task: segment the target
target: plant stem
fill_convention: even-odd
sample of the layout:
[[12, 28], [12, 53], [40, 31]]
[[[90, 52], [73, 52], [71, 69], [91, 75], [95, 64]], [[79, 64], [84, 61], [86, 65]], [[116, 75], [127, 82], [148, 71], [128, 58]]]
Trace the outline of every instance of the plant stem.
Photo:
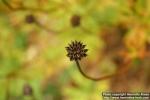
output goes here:
[[83, 70], [81, 68], [80, 64], [78, 60], [75, 60], [76, 63], [80, 73], [85, 77], [88, 79], [95, 81], [98, 81], [108, 79], [114, 77], [114, 76], [122, 74], [127, 71], [128, 67], [124, 68], [120, 71], [113, 74], [102, 76], [96, 78], [89, 76], [83, 72]]

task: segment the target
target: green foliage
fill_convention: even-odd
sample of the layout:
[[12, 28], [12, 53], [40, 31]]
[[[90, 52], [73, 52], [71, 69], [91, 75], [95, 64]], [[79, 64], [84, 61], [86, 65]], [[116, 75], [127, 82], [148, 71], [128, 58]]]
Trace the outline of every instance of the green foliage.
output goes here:
[[[145, 57], [149, 56], [146, 50], [145, 43], [149, 46], [150, 44], [150, 32], [149, 28], [150, 22], [150, 9], [148, 0], [82, 0], [18, 0], [1, 0], [0, 3], [0, 100], [5, 100], [8, 98], [11, 100], [62, 100], [60, 99], [69, 100], [101, 100], [101, 92], [115, 88], [113, 85], [113, 81], [93, 82], [84, 78], [79, 72], [76, 65], [67, 60], [65, 48], [70, 41], [78, 40], [86, 44], [88, 49], [88, 57], [82, 60], [82, 69], [88, 74], [94, 77], [96, 76], [114, 73], [117, 70], [125, 65], [122, 60], [118, 64], [114, 60], [115, 56], [120, 57], [124, 60], [133, 62], [129, 65], [133, 68], [131, 72], [137, 72], [141, 65], [144, 71], [145, 66], [149, 66], [149, 59]], [[25, 96], [23, 93], [23, 88], [25, 84], [29, 84], [33, 90], [33, 96]], [[80, 18], [78, 20], [80, 24], [76, 26], [72, 25], [71, 18], [76, 15]], [[32, 23], [28, 23], [25, 18], [29, 15], [34, 16], [34, 20]], [[145, 81], [141, 84], [140, 84], [138, 89], [144, 90]], [[147, 70], [143, 79], [140, 80], [148, 79], [146, 75], [150, 72]], [[123, 36], [119, 34], [124, 34]], [[130, 79], [126, 81], [133, 80]]]

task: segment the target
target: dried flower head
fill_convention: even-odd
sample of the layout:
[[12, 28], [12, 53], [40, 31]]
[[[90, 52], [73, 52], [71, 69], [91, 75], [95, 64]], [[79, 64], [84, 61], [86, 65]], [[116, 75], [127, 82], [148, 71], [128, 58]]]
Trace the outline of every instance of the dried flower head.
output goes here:
[[149, 51], [150, 51], [150, 43], [148, 41], [144, 44], [146, 45], [146, 50]]
[[31, 86], [29, 84], [25, 84], [23, 88], [23, 94], [27, 96], [30, 95], [32, 95], [33, 91]]
[[78, 15], [73, 15], [71, 18], [70, 22], [71, 22], [72, 27], [76, 27], [80, 26], [81, 17]]
[[71, 62], [73, 60], [81, 60], [82, 58], [87, 56], [86, 51], [87, 53], [88, 49], [85, 49], [85, 46], [87, 45], [83, 45], [83, 43], [79, 41], [72, 41], [71, 44], [70, 43], [68, 47], [66, 47], [66, 49], [68, 54], [66, 55], [70, 58]]
[[30, 14], [31, 15], [27, 15], [25, 18], [25, 21], [30, 24], [35, 22], [35, 17], [34, 16]]

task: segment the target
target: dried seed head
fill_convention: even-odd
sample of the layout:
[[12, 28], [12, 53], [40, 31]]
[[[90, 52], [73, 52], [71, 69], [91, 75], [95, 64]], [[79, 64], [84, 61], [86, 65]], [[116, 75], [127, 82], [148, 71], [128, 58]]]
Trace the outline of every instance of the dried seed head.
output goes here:
[[66, 55], [70, 58], [71, 62], [73, 60], [81, 60], [82, 58], [87, 56], [86, 51], [87, 53], [88, 49], [85, 49], [85, 46], [87, 45], [83, 45], [83, 43], [79, 41], [72, 41], [71, 44], [70, 43], [68, 47], [66, 47], [66, 49], [68, 54]]
[[119, 68], [122, 64], [123, 66], [124, 60], [123, 56], [119, 55], [117, 55], [112, 58], [114, 59], [112, 59], [115, 64], [116, 64]]
[[70, 22], [71, 22], [72, 27], [76, 27], [80, 26], [80, 22], [81, 18], [79, 15], [73, 15], [71, 18]]
[[150, 51], [150, 43], [148, 41], [144, 44], [146, 45], [146, 50], [149, 51]]
[[23, 94], [27, 96], [29, 96], [33, 94], [32, 88], [29, 84], [25, 84], [23, 88]]
[[31, 15], [27, 15], [25, 19], [26, 22], [30, 24], [34, 22], [35, 22], [35, 20], [34, 16], [30, 14]]

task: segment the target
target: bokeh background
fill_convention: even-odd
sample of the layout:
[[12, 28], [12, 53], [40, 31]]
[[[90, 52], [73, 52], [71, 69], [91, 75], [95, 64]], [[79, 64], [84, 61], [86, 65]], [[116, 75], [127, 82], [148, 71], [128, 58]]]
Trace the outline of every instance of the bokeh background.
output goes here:
[[[150, 5], [150, 0], [0, 0], [0, 100], [102, 100], [102, 92], [108, 91], [113, 92], [150, 92]], [[70, 61], [66, 56], [67, 53], [65, 47], [73, 40], [82, 41], [90, 51], [87, 52], [88, 56], [81, 61], [82, 68], [87, 75], [94, 77], [98, 77], [112, 74], [118, 72], [123, 73], [113, 77], [96, 82], [87, 79], [80, 74], [75, 63]]]

